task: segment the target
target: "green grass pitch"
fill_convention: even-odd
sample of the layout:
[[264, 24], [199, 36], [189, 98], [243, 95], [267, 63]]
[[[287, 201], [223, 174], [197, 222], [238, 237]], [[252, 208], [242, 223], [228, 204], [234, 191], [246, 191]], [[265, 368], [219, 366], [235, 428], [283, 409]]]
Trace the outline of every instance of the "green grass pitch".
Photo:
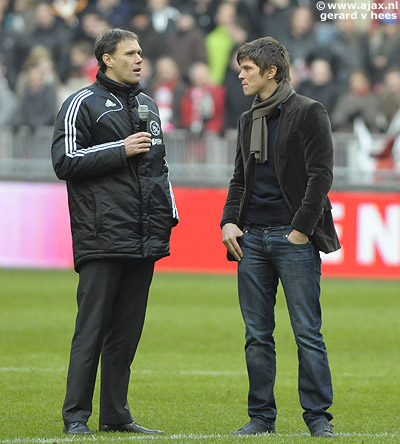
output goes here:
[[[244, 357], [244, 327], [238, 306], [235, 276], [168, 274], [156, 273], [151, 290], [145, 328], [132, 369], [129, 401], [133, 415], [139, 424], [164, 430], [165, 434], [158, 437], [117, 433], [110, 434], [100, 433], [87, 437], [71, 437], [62, 433], [61, 407], [64, 395], [70, 343], [72, 336], [76, 311], [75, 294], [78, 276], [72, 271], [0, 270], [0, 443], [9, 444], [32, 443], [103, 442], [110, 443], [146, 442], [169, 443], [255, 443], [290, 444], [318, 442], [318, 438], [311, 438], [303, 422], [297, 392], [297, 355], [283, 295], [280, 289], [276, 310], [277, 378], [275, 390], [278, 408], [277, 432], [274, 436], [234, 437], [229, 434], [248, 421], [246, 407], [248, 386]], [[329, 355], [334, 387], [333, 423], [338, 437], [337, 442], [363, 444], [400, 443], [400, 281], [322, 280], [323, 332]], [[97, 386], [89, 427], [97, 429], [99, 395]]]

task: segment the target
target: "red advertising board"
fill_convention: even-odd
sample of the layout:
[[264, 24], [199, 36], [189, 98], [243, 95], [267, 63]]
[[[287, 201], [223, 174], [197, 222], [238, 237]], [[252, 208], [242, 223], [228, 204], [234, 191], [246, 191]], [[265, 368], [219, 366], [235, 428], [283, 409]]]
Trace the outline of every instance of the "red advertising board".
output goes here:
[[324, 274], [334, 276], [373, 278], [385, 278], [400, 279], [400, 193], [371, 193], [349, 192], [337, 192], [330, 195], [334, 209], [333, 212], [335, 224], [342, 247], [339, 251], [323, 257]]
[[[71, 239], [65, 185], [61, 183], [53, 184], [2, 182], [0, 186], [0, 206], [2, 213], [0, 220], [0, 266], [6, 267], [55, 268], [73, 267], [72, 258]], [[338, 252], [323, 256], [323, 275], [334, 277], [400, 279], [400, 193], [331, 192], [330, 196], [334, 209], [333, 214], [342, 247]], [[236, 264], [226, 260], [226, 251], [222, 241], [219, 223], [226, 196], [227, 189], [175, 187], [174, 192], [181, 222], [173, 230], [171, 238], [171, 256], [157, 262], [157, 271], [209, 273], [236, 273]]]
[[[323, 272], [324, 276], [400, 279], [400, 193], [331, 192], [330, 196], [333, 206], [334, 219], [342, 247], [338, 252], [323, 256]], [[171, 256], [160, 261], [157, 266], [158, 270], [222, 273], [235, 273], [237, 264], [227, 261], [225, 248], [222, 243], [219, 222], [227, 191], [223, 189], [202, 189], [176, 188], [175, 195], [181, 221], [173, 231], [171, 241]]]

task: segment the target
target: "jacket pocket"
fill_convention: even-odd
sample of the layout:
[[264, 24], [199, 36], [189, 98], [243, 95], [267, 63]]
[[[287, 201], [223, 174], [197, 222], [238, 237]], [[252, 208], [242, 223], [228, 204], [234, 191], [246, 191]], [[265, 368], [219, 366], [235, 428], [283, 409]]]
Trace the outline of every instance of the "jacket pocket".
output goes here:
[[98, 232], [102, 231], [102, 215], [100, 195], [92, 193], [84, 194], [75, 195], [70, 201], [71, 225], [73, 235], [78, 234], [85, 237], [89, 236], [96, 237]]

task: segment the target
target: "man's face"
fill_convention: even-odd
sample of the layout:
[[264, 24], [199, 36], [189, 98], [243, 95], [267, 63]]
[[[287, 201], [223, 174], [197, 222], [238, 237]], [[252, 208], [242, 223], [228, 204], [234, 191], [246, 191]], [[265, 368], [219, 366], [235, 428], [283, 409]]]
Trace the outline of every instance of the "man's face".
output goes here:
[[124, 39], [119, 42], [114, 53], [112, 54], [104, 54], [103, 59], [107, 66], [106, 75], [117, 82], [127, 85], [135, 84], [140, 81], [141, 65], [143, 60], [141, 56], [142, 51], [138, 41], [131, 39]]
[[[265, 92], [270, 88], [271, 80], [268, 78], [267, 71], [262, 75], [260, 73], [260, 68], [251, 60], [247, 58], [243, 58], [240, 65], [241, 70], [238, 76], [242, 83], [243, 92], [245, 96], [252, 96], [257, 95], [261, 97], [265, 96]], [[272, 83], [275, 82], [272, 78]]]

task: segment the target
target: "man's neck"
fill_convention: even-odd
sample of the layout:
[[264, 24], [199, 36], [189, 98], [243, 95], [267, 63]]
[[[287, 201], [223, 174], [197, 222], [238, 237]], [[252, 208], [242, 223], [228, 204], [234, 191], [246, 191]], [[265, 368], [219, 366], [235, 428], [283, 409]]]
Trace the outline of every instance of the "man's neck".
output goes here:
[[265, 88], [264, 92], [263, 90], [259, 96], [262, 101], [266, 100], [267, 99], [273, 95], [278, 87], [278, 83], [274, 82], [270, 84]]

